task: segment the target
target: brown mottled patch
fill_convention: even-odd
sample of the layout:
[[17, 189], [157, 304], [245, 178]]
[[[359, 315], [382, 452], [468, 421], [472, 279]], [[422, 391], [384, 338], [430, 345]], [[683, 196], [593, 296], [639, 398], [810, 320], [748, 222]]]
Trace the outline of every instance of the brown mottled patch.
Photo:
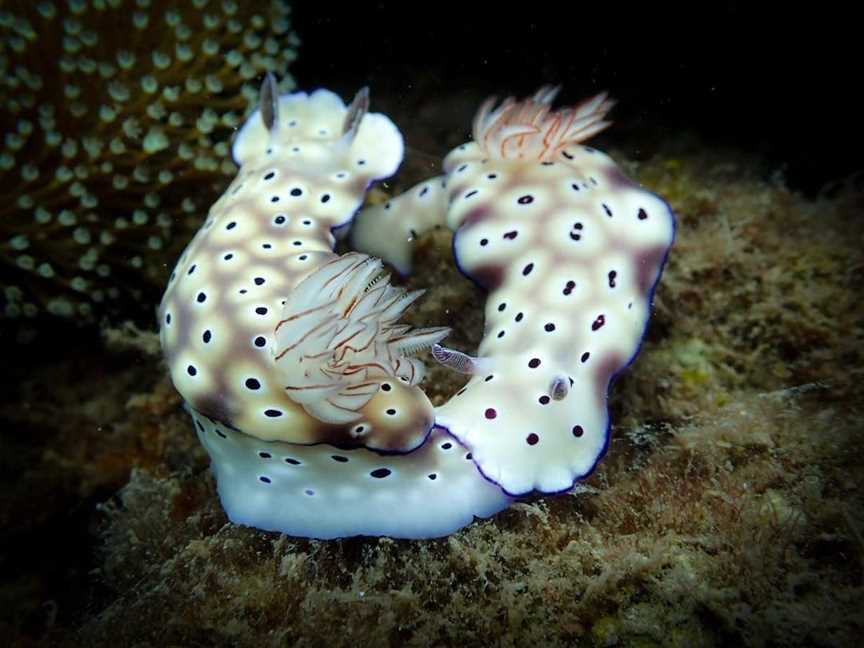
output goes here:
[[661, 268], [662, 263], [667, 250], [666, 246], [659, 246], [645, 252], [638, 257], [637, 264], [638, 271], [637, 278], [637, 284], [641, 293], [646, 294], [649, 292], [656, 281]]
[[504, 271], [503, 266], [491, 264], [490, 265], [480, 266], [471, 269], [470, 276], [485, 289], [490, 292], [495, 290], [502, 284], [504, 277]]
[[368, 178], [354, 174], [352, 174], [352, 179], [351, 177], [346, 185], [350, 188], [346, 193], [355, 194], [364, 193], [369, 182]]
[[486, 205], [478, 205], [478, 206], [470, 210], [462, 220], [461, 227], [466, 228], [480, 223], [488, 219], [494, 215], [491, 209]]
[[200, 413], [215, 421], [217, 421], [233, 428], [235, 427], [232, 423], [233, 416], [227, 405], [227, 400], [226, 395], [215, 393], [192, 399], [191, 406]]
[[617, 167], [611, 167], [605, 171], [605, 175], [606, 181], [613, 192], [618, 191], [631, 190], [638, 185], [628, 177]]
[[595, 397], [597, 402], [604, 407], [606, 402], [609, 383], [612, 377], [616, 372], [620, 371], [624, 363], [624, 359], [618, 354], [613, 353], [596, 360], [593, 366], [593, 383], [595, 387]]

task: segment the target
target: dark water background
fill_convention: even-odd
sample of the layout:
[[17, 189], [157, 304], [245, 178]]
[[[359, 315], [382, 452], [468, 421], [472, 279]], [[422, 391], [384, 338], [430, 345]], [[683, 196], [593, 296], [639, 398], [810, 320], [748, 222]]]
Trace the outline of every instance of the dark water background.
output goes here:
[[[401, 101], [432, 102], [462, 93], [527, 95], [543, 83], [564, 84], [558, 103], [565, 104], [605, 89], [620, 102], [613, 113], [617, 142], [631, 135], [635, 141], [675, 141], [684, 132], [697, 132], [708, 146], [724, 146], [761, 154], [784, 173], [791, 186], [816, 193], [825, 183], [864, 167], [861, 158], [862, 137], [860, 87], [860, 36], [853, 33], [855, 22], [842, 3], [708, 2], [555, 2], [421, 4], [401, 2], [349, 3], [325, 12], [318, 3], [299, 3], [294, 9], [294, 24], [303, 41], [299, 58], [292, 69], [300, 87], [328, 84], [347, 94], [359, 85], [370, 83], [374, 96]], [[633, 157], [650, 153], [634, 145]]]

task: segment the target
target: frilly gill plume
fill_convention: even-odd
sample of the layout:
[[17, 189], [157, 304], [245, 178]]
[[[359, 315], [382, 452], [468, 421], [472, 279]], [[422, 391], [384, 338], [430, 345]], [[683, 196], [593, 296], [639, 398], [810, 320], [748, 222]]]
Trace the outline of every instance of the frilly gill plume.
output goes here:
[[546, 161], [551, 159], [567, 146], [584, 141], [608, 127], [612, 123], [603, 119], [615, 103], [603, 92], [577, 106], [551, 111], [551, 105], [560, 90], [560, 86], [543, 86], [531, 98], [520, 101], [510, 97], [495, 109], [496, 97], [491, 97], [481, 106], [473, 122], [473, 138], [489, 156], [504, 159], [520, 159]]
[[311, 415], [326, 423], [343, 424], [360, 419], [359, 410], [377, 393], [381, 380], [396, 377], [415, 385], [422, 379], [424, 368], [422, 362], [410, 356], [438, 342], [450, 332], [448, 328], [432, 328], [413, 330], [407, 325], [398, 324], [399, 317], [424, 291], [409, 292], [391, 285], [380, 260], [359, 253], [349, 253], [326, 264], [301, 281], [285, 302], [282, 319], [276, 329], [275, 361], [281, 372], [287, 394]]

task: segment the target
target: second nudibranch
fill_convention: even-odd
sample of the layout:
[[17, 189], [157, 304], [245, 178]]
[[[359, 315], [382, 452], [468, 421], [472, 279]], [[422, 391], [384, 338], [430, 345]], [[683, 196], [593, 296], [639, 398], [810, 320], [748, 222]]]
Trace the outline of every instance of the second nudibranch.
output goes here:
[[606, 127], [605, 115], [613, 104], [602, 94], [574, 108], [553, 111], [550, 107], [558, 89], [546, 87], [525, 101], [507, 100], [495, 110], [493, 99], [483, 105], [474, 121], [474, 141], [457, 148], [444, 159], [444, 176], [422, 183], [386, 204], [367, 209], [357, 218], [351, 240], [355, 247], [390, 261], [403, 273], [411, 271], [411, 240], [440, 221], [454, 230], [453, 251], [460, 270], [490, 292], [485, 307], [485, 331], [476, 358], [435, 345], [432, 353], [438, 361], [471, 376], [466, 386], [435, 412], [436, 424], [455, 436], [472, 454], [473, 460], [485, 478], [513, 496], [534, 492], [564, 492], [592, 471], [608, 445], [610, 425], [606, 401], [611, 380], [635, 357], [649, 319], [652, 295], [674, 236], [674, 217], [666, 202], [627, 179], [607, 155], [579, 143]]

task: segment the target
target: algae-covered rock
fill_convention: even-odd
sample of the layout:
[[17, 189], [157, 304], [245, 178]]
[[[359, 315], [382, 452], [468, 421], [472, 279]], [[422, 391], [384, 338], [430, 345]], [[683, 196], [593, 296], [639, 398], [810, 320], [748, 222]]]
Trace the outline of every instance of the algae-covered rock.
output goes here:
[[[416, 542], [364, 537], [326, 542], [293, 538], [229, 524], [220, 506], [204, 455], [160, 364], [137, 334], [114, 333], [110, 351], [95, 341], [83, 347], [76, 367], [45, 354], [38, 377], [12, 378], [1, 408], [20, 428], [39, 431], [35, 439], [15, 441], [27, 454], [11, 464], [4, 514], [12, 524], [23, 503], [44, 513], [18, 536], [54, 529], [75, 501], [104, 502], [67, 540], [81, 547], [74, 585], [65, 590], [50, 586], [52, 575], [16, 578], [15, 612], [1, 617], [8, 636], [76, 645], [247, 645], [758, 646], [855, 646], [864, 629], [861, 611], [864, 546], [861, 367], [864, 314], [857, 289], [864, 260], [855, 194], [805, 198], [776, 180], [766, 180], [757, 161], [694, 146], [629, 165], [629, 170], [651, 189], [670, 198], [680, 221], [678, 239], [655, 299], [655, 316], [639, 359], [612, 389], [613, 441], [597, 472], [573, 494], [532, 499], [443, 539]], [[448, 233], [434, 230], [420, 240], [412, 286], [430, 289], [410, 318], [415, 325], [446, 322], [453, 327], [452, 346], [472, 350], [482, 330], [482, 293], [451, 268]], [[464, 380], [433, 368], [426, 384], [433, 401], [440, 402]], [[81, 359], [99, 353], [99, 380], [80, 370]], [[395, 192], [421, 178], [408, 172], [386, 189]], [[58, 613], [46, 614], [43, 601], [54, 600]], [[53, 474], [52, 489], [32, 488]]]

